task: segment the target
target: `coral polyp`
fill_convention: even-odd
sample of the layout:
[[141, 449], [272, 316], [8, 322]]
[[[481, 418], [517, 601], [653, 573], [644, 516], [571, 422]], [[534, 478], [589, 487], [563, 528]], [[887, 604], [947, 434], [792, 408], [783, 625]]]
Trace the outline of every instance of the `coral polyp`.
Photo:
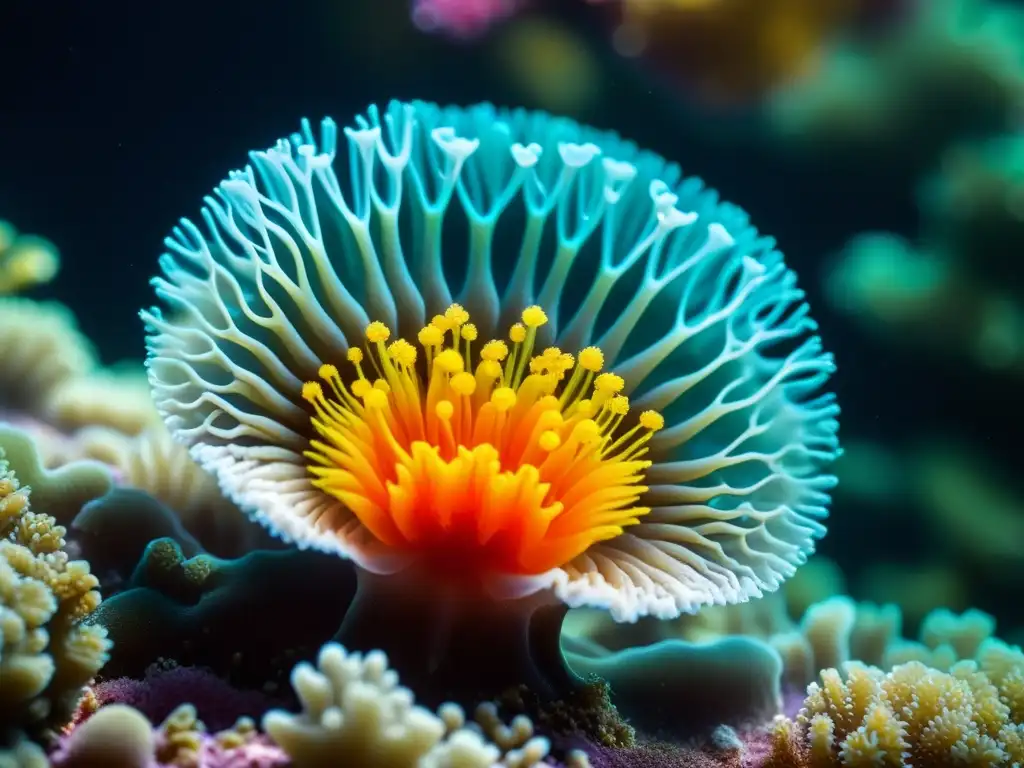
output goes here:
[[596, 346], [583, 349], [578, 358], [553, 346], [533, 356], [537, 330], [548, 321], [541, 307], [528, 307], [510, 331], [511, 353], [505, 341], [490, 340], [474, 351], [477, 331], [465, 309], [455, 303], [417, 334], [426, 358], [425, 377], [416, 372], [418, 349], [402, 338], [385, 347], [390, 331], [381, 323], [372, 323], [366, 331], [371, 363], [380, 376], [373, 381], [364, 374], [362, 350], [354, 348], [348, 354], [358, 376], [347, 388], [335, 366], [325, 364], [319, 373], [329, 389], [316, 382], [306, 383], [303, 396], [315, 407], [314, 427], [320, 436], [307, 452], [315, 485], [344, 503], [379, 541], [390, 548], [430, 558], [434, 572], [534, 575], [561, 567], [599, 541], [613, 539], [651, 510], [636, 504], [648, 487], [642, 485], [647, 440], [665, 422], [655, 411], [645, 411], [632, 429], [620, 429], [630, 409], [620, 376], [600, 372], [604, 356]]

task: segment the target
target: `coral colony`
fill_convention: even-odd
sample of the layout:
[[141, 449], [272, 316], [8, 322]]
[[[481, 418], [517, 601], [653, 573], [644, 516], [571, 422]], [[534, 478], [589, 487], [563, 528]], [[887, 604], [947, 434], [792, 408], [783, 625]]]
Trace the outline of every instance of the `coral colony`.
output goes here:
[[[542, 113], [397, 102], [367, 111], [341, 132], [329, 118], [257, 153], [207, 197], [198, 224], [184, 218], [168, 239], [154, 286], [161, 306], [145, 311], [148, 380], [158, 414], [136, 397], [138, 381], [100, 368], [69, 317], [25, 325], [45, 309], [17, 296], [0, 302], [18, 382], [0, 404], [23, 429], [0, 429], [7, 462], [0, 477], [0, 709], [5, 715], [0, 739], [18, 765], [45, 765], [44, 743], [55, 765], [531, 766], [648, 764], [652, 754], [610, 704], [651, 730], [760, 723], [746, 742], [721, 727], [709, 743], [716, 763], [742, 749], [797, 767], [825, 748], [828, 716], [836, 745], [871, 746], [831, 710], [840, 685], [861, 686], [859, 672], [807, 700], [811, 716], [767, 730], [784, 681], [795, 677], [769, 643], [753, 637], [692, 644], [676, 629], [647, 649], [602, 649], [598, 637], [562, 631], [569, 608], [585, 608], [620, 628], [646, 617], [667, 628], [682, 615], [743, 603], [775, 591], [804, 563], [823, 534], [837, 454], [838, 406], [824, 388], [834, 367], [782, 254], [743, 214], [676, 166], [608, 132]], [[289, 685], [246, 696], [208, 669], [173, 666], [204, 658], [224, 676], [294, 667]], [[1016, 725], [1010, 708], [980, 727], [1009, 754]], [[915, 738], [867, 707], [863, 727], [889, 728], [892, 745]], [[8, 325], [45, 334], [27, 357]], [[1011, 653], [992, 684], [1011, 690], [1016, 659]], [[661, 716], [639, 710], [667, 694]], [[199, 470], [176, 453], [171, 438], [187, 448]], [[897, 684], [871, 676], [878, 697]]]
[[555, 694], [566, 681], [557, 648], [560, 605], [604, 607], [619, 622], [649, 615], [667, 619], [708, 605], [744, 601], [776, 589], [804, 560], [821, 534], [832, 477], [823, 471], [837, 454], [837, 406], [820, 388], [833, 370], [794, 279], [771, 240], [758, 235], [742, 213], [672, 165], [613, 135], [540, 113], [393, 103], [383, 110], [372, 108], [340, 137], [334, 121], [324, 120], [317, 138], [309, 124], [231, 175], [205, 203], [202, 228], [184, 219], [169, 239], [155, 287], [166, 308], [146, 312], [149, 374], [157, 406], [171, 431], [245, 511], [286, 541], [350, 558], [359, 568], [359, 591], [338, 638], [343, 643], [384, 648], [404, 674], [454, 685], [439, 670], [495, 685], [525, 680]]

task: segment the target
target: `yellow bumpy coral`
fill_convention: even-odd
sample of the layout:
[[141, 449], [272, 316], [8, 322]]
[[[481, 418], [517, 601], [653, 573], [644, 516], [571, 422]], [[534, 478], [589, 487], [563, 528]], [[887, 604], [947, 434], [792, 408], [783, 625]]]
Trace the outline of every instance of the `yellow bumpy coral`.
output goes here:
[[1024, 696], [1024, 657], [1018, 648], [1012, 648], [992, 639], [983, 643], [976, 660], [960, 661], [945, 673], [915, 661], [900, 665], [888, 673], [857, 663], [845, 664], [845, 675], [834, 669], [824, 670], [818, 683], [813, 683], [795, 722], [779, 722], [774, 735], [774, 752], [768, 765], [777, 768], [830, 768], [834, 766], [872, 766], [928, 768], [992, 768], [1024, 765]]
[[85, 685], [94, 677], [107, 659], [110, 644], [103, 629], [81, 623], [100, 603], [97, 580], [84, 561], [71, 561], [64, 550], [66, 530], [51, 516], [31, 510], [28, 488], [22, 488], [4, 460], [0, 462], [0, 672], [0, 721], [10, 732], [0, 732], [0, 738], [18, 738], [20, 728], [34, 734], [43, 728], [60, 725], [72, 712]]

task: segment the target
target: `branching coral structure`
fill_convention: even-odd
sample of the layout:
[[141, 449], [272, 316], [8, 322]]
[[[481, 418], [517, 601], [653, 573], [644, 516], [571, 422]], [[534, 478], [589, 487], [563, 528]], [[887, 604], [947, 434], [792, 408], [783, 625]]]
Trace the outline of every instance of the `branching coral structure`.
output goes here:
[[771, 239], [758, 235], [745, 214], [669, 163], [610, 133], [547, 115], [480, 105], [462, 110], [418, 102], [370, 109], [343, 132], [329, 119], [257, 153], [206, 199], [202, 227], [184, 219], [169, 239], [154, 286], [165, 307], [146, 311], [149, 378], [164, 422], [235, 503], [287, 541], [348, 557], [359, 567], [360, 589], [338, 638], [352, 648], [384, 648], [406, 676], [444, 680], [446, 664], [489, 685], [557, 685], [565, 670], [540, 672], [544, 658], [558, 658], [557, 631], [565, 604], [602, 607], [622, 622], [642, 616], [672, 617], [708, 604], [744, 601], [776, 589], [806, 558], [823, 529], [837, 445], [837, 405], [821, 388], [833, 370], [800, 291]]

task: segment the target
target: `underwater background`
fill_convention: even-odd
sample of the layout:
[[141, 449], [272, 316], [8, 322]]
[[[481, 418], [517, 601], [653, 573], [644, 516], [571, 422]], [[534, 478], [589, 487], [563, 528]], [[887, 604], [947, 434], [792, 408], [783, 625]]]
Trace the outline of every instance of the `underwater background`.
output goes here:
[[[1020, 474], [1024, 333], [1024, 3], [992, 0], [340, 0], [304, 3], [105, 5], [16, 3], [4, 9], [0, 187], [0, 441], [9, 465], [0, 472], [0, 637], [0, 765], [602, 765], [615, 766], [1024, 765], [1024, 488]], [[737, 362], [736, 375], [776, 381], [782, 399], [765, 439], [789, 485], [750, 498], [785, 509], [785, 522], [748, 526], [739, 545], [703, 517], [685, 517], [686, 563], [713, 563], [666, 604], [659, 576], [619, 569], [621, 597], [586, 592], [600, 578], [568, 565], [548, 587], [575, 609], [548, 628], [547, 603], [509, 613], [459, 596], [448, 638], [417, 644], [449, 587], [366, 587], [362, 573], [386, 574], [383, 528], [319, 537], [341, 511], [318, 505], [309, 524], [288, 517], [312, 504], [309, 488], [272, 503], [266, 497], [300, 482], [286, 458], [249, 479], [246, 448], [334, 454], [293, 440], [306, 393], [230, 392], [205, 411], [189, 403], [229, 381], [311, 381], [294, 347], [275, 348], [287, 377], [260, 355], [274, 340], [254, 323], [240, 353], [219, 335], [203, 360], [184, 303], [237, 318], [228, 279], [198, 286], [202, 246], [186, 231], [177, 250], [163, 244], [183, 216], [200, 224], [203, 201], [231, 171], [312, 121], [303, 143], [325, 146], [321, 117], [338, 121], [338, 175], [349, 190], [344, 128], [373, 103], [390, 119], [483, 135], [500, 118], [555, 157], [559, 141], [590, 143], [635, 165], [643, 184], [672, 172], [628, 144], [661, 156], [718, 195], [669, 179], [676, 201], [654, 200], [653, 232], [669, 209], [728, 230], [722, 250], [665, 232], [666, 254], [709, 253], [700, 290], [740, 296], [752, 260], [768, 272], [737, 324], [739, 336], [776, 310], [781, 331], [821, 337], [796, 368]], [[336, 259], [336, 270], [366, 312], [339, 319], [327, 277], [306, 293], [327, 306], [338, 335], [387, 315], [372, 281]], [[598, 312], [573, 326], [587, 291], [551, 308], [545, 347], [567, 336], [603, 347], [613, 320]], [[493, 113], [388, 107], [390, 101], [534, 109], [571, 119], [572, 126]], [[681, 506], [708, 500], [665, 490], [695, 457], [683, 445], [643, 482]], [[323, 340], [313, 313], [291, 321], [316, 358], [341, 368], [351, 347]], [[497, 299], [521, 254], [518, 230], [492, 231]], [[280, 201], [301, 173], [272, 155], [251, 186]], [[487, 327], [485, 298], [452, 290], [486, 339], [506, 335], [506, 304]], [[278, 253], [316, 254], [293, 221], [272, 238]], [[220, 435], [204, 418], [242, 401], [238, 434]], [[643, 243], [648, 210], [630, 199], [622, 236]], [[422, 221], [396, 223], [422, 294], [416, 254]], [[246, 222], [237, 241], [258, 241], [243, 191], [223, 203]], [[746, 428], [730, 422], [700, 445], [715, 456]], [[793, 307], [782, 257], [808, 301], [814, 328]], [[707, 411], [663, 408], [664, 434]], [[628, 276], [609, 299], [624, 316], [639, 283]], [[694, 390], [705, 406], [728, 383], [729, 369]], [[689, 490], [740, 482], [723, 466]], [[396, 183], [381, 163], [365, 178], [387, 191]], [[398, 298], [394, 334], [417, 335]], [[423, 165], [441, 178], [452, 169], [424, 149]], [[295, 296], [275, 287], [263, 305], [288, 307]], [[685, 304], [689, 293], [652, 304], [651, 315]], [[648, 522], [617, 509], [617, 532]], [[472, 239], [462, 230], [446, 232], [441, 251]], [[516, 576], [537, 576], [524, 562], [533, 545], [521, 544]], [[239, 295], [261, 294], [235, 264]], [[467, 612], [496, 627], [490, 634], [467, 629]], [[695, 344], [687, 374], [714, 357]], [[379, 244], [388, 232], [384, 216], [366, 231]], [[677, 332], [645, 314], [650, 336]], [[589, 550], [566, 545], [560, 567]], [[212, 261], [231, 262], [211, 234]], [[444, 260], [444, 277], [474, 269]], [[501, 635], [531, 634], [525, 651]], [[354, 254], [362, 240], [327, 241]], [[624, 349], [641, 356], [640, 329]], [[707, 501], [709, 518], [734, 506]], [[451, 308], [428, 299], [425, 317]], [[532, 644], [545, 631], [562, 642]]]

